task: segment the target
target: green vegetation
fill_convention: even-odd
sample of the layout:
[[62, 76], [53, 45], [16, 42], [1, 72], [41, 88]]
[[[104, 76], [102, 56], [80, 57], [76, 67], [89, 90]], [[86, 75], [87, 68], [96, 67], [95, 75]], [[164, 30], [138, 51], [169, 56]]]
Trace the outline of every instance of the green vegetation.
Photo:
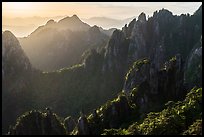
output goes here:
[[127, 73], [125, 79], [127, 80], [133, 70], [139, 71], [141, 67], [145, 64], [149, 64], [149, 62], [150, 64], [149, 59], [145, 58], [144, 59], [140, 59], [134, 62], [132, 66]]
[[193, 124], [189, 126], [188, 130], [187, 130], [182, 134], [185, 135], [202, 135], [202, 119], [198, 119], [200, 120], [196, 120]]
[[130, 134], [127, 130], [119, 128], [120, 129], [105, 129], [103, 134], [100, 135], [129, 135]]
[[171, 58], [170, 61], [171, 62], [175, 62], [176, 60], [176, 56], [175, 56]]
[[199, 120], [189, 127], [188, 131], [185, 131], [188, 126], [198, 119], [200, 119], [202, 114], [202, 108], [201, 104], [202, 100], [202, 88], [194, 88], [186, 95], [186, 99], [184, 101], [172, 102], [167, 104], [169, 104], [166, 109], [160, 112], [153, 112], [149, 113], [145, 119], [141, 123], [137, 123], [137, 122], [133, 124], [127, 129], [127, 133], [129, 133], [133, 135], [137, 134], [146, 135], [175, 135], [182, 134], [184, 130], [186, 135], [196, 131], [199, 135], [200, 130], [200, 126], [201, 120]]
[[[61, 117], [66, 117], [70, 115], [75, 118], [79, 116], [79, 112], [83, 109], [85, 113], [90, 113], [95, 108], [96, 108], [107, 101], [116, 96], [118, 91], [122, 88], [122, 78], [120, 78], [118, 73], [112, 72], [102, 73], [100, 69], [103, 61], [103, 59], [100, 54], [92, 50], [86, 58], [86, 62], [69, 68], [60, 69], [59, 71], [55, 71], [46, 73], [42, 73], [33, 77], [32, 82], [34, 88], [30, 90], [33, 92], [32, 102], [36, 109], [40, 109], [44, 108], [48, 106], [52, 107], [54, 111], [58, 112]], [[88, 63], [89, 65], [85, 64]]]
[[11, 127], [9, 133], [7, 134], [14, 135], [52, 135], [61, 135], [66, 134], [65, 126], [61, 123], [60, 118], [55, 114], [51, 112], [48, 112], [44, 113], [39, 111], [33, 110], [25, 113], [18, 118], [14, 127]]

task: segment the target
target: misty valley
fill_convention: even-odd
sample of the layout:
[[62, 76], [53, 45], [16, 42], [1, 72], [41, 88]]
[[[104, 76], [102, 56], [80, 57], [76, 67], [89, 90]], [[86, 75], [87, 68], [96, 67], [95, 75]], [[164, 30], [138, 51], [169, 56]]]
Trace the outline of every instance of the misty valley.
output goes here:
[[122, 27], [122, 29], [114, 28], [105, 29], [100, 26], [94, 25], [90, 25], [82, 21], [76, 14], [72, 16], [67, 16], [57, 21], [50, 19], [45, 24], [38, 27], [26, 37], [17, 37], [9, 30], [2, 31], [2, 134], [11, 135], [202, 135], [202, 4], [192, 15], [188, 14], [175, 15], [169, 10], [164, 8], [153, 12], [152, 16], [148, 16], [143, 12]]

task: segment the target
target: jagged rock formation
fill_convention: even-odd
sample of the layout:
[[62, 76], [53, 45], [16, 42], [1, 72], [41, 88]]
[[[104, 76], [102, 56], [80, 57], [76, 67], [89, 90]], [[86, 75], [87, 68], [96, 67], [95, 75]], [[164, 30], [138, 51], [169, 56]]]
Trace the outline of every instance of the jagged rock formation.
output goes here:
[[[29, 90], [32, 89], [31, 80], [33, 75], [38, 74], [38, 71], [34, 69], [29, 61], [28, 57], [27, 57], [17, 39], [10, 31], [4, 31], [2, 35], [2, 112], [3, 132], [8, 131], [7, 127], [8, 129], [9, 124], [17, 118], [17, 116], [24, 112], [30, 107], [31, 98], [33, 93]], [[26, 108], [25, 106], [25, 102], [27, 103]]]
[[78, 123], [77, 129], [74, 130], [73, 135], [95, 135], [99, 134], [103, 132], [103, 129], [110, 128], [118, 128], [121, 124], [121, 123], [129, 118], [129, 117], [133, 112], [133, 107], [132, 109], [126, 97], [123, 93], [119, 95], [118, 98], [110, 102], [107, 102], [107, 103], [96, 110], [94, 110], [92, 114], [87, 117], [84, 115], [79, 118]]
[[[137, 93], [137, 97], [135, 98], [134, 99], [140, 107], [141, 113], [145, 113], [145, 111], [149, 111], [152, 110], [153, 106], [158, 106], [158, 104], [161, 104], [169, 100], [176, 100], [181, 99], [185, 96], [185, 92], [183, 92], [184, 67], [184, 63], [180, 55], [175, 55], [177, 56], [173, 57], [170, 61], [166, 62], [163, 68], [158, 69], [158, 70], [154, 68], [153, 64], [147, 59], [139, 60], [134, 63], [132, 68], [129, 71], [126, 76], [126, 80], [124, 86], [124, 91], [128, 94], [130, 94], [130, 90], [131, 91], [138, 86], [141, 89], [142, 93]], [[157, 98], [161, 98], [158, 101]]]
[[9, 31], [4, 31], [2, 35], [2, 74], [3, 80], [5, 80], [11, 78], [15, 78], [16, 75], [22, 75], [22, 73], [26, 73], [30, 72], [32, 67], [27, 56], [25, 54], [19, 42], [15, 36]]
[[113, 71], [115, 70], [119, 72], [119, 73], [123, 73], [124, 68], [126, 64], [124, 63], [126, 63], [128, 44], [128, 40], [126, 40], [124, 33], [123, 33], [119, 30], [115, 30], [112, 35], [108, 43], [108, 47], [107, 45], [104, 57], [104, 62], [105, 62], [103, 67], [102, 70], [104, 73], [107, 69], [109, 71]]
[[35, 31], [31, 33], [28, 37], [31, 37], [35, 35], [35, 36], [40, 34], [41, 32], [49, 29], [65, 30], [69, 29], [67, 30], [76, 31], [87, 31], [90, 27], [91, 26], [83, 22], [75, 15], [71, 16], [73, 17], [68, 17], [68, 16], [62, 19], [57, 22], [56, 22], [53, 20], [52, 19], [48, 21], [45, 25], [39, 26]]
[[[119, 125], [113, 128], [103, 124], [96, 124], [101, 126], [100, 127], [94, 128], [90, 128], [89, 136], [94, 130], [95, 135], [101, 134], [106, 135], [171, 135], [180, 134], [187, 135], [185, 134], [196, 135], [202, 135], [202, 124], [201, 126], [202, 121], [201, 116], [202, 118], [202, 88], [198, 88], [196, 87], [191, 90], [186, 96], [184, 100], [175, 102], [171, 101], [167, 102], [163, 108], [158, 112], [153, 111], [147, 114], [147, 116], [137, 119], [143, 114], [138, 112], [141, 108], [140, 104], [133, 98], [139, 97], [142, 92], [148, 93], [144, 90], [145, 86], [142, 88], [139, 87], [135, 90], [134, 88], [131, 92], [131, 97], [128, 97], [128, 101], [131, 109], [131, 113], [129, 113], [127, 117], [131, 119], [125, 119], [125, 117], [118, 119], [114, 123]], [[108, 103], [96, 110], [97, 114], [100, 118], [94, 119], [92, 113], [88, 118], [88, 122], [87, 126], [92, 126], [90, 125], [96, 126], [92, 123], [100, 121], [96, 123], [103, 123], [107, 118], [112, 121], [116, 117], [110, 111], [105, 117], [104, 115], [107, 109], [113, 105], [111, 104], [107, 105]], [[130, 111], [124, 111], [126, 112], [119, 111], [118, 115], [124, 114]], [[120, 106], [120, 109], [124, 109], [124, 106]], [[133, 124], [132, 121], [136, 121]], [[127, 125], [124, 128], [123, 125]], [[135, 105], [138, 106], [139, 107], [135, 107]], [[153, 105], [150, 106], [153, 107]], [[117, 122], [120, 121], [120, 123]]]
[[51, 113], [49, 112], [43, 113], [39, 111], [34, 110], [26, 113], [17, 119], [17, 122], [15, 126], [11, 128], [8, 134], [11, 135], [66, 135], [66, 131], [64, 126], [60, 121], [57, 115], [51, 112]]
[[58, 24], [57, 28], [60, 27], [63, 29], [69, 29], [73, 31], [85, 31], [89, 29], [90, 27], [89, 25], [81, 21], [77, 15], [73, 15], [72, 17], [66, 17], [62, 19], [59, 21], [58, 20]]
[[[161, 68], [165, 61], [171, 57], [177, 54], [181, 54], [185, 61], [193, 47], [199, 40], [202, 33], [200, 30], [202, 27], [202, 23], [200, 14], [195, 14], [203, 9], [199, 7], [199, 9], [194, 15], [190, 16], [189, 14], [185, 15], [183, 14], [180, 16], [173, 15], [169, 10], [164, 9], [154, 12], [153, 16], [147, 19], [144, 13], [141, 13], [138, 18], [138, 20], [135, 19], [130, 22], [128, 26], [126, 25], [122, 28], [122, 32], [116, 30], [113, 34], [106, 48], [105, 55], [105, 59], [107, 60], [104, 64], [103, 71], [111, 69], [118, 71], [125, 72], [131, 65], [135, 60], [140, 59], [145, 57], [150, 59], [150, 60], [156, 69]], [[128, 66], [127, 68], [123, 67], [121, 71], [121, 66]], [[119, 43], [110, 42], [115, 40]], [[117, 59], [112, 59], [113, 57], [117, 57]], [[127, 44], [123, 43], [128, 40]]]

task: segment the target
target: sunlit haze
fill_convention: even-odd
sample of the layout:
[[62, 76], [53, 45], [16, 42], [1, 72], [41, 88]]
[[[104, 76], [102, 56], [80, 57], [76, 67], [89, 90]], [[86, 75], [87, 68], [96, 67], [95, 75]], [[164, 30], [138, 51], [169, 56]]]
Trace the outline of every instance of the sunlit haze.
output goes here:
[[[93, 17], [106, 17], [114, 19], [120, 19], [120, 20], [138, 16], [142, 11], [147, 15], [152, 16], [154, 11], [159, 10], [163, 8], [170, 10], [174, 15], [187, 14], [185, 13], [193, 14], [198, 8], [202, 3], [200, 2], [48, 2], [3, 2], [2, 5], [3, 27], [3, 30], [8, 29], [10, 27], [17, 26], [19, 30], [23, 25], [31, 30], [28, 31], [31, 31], [37, 27], [37, 26], [45, 24], [48, 19], [51, 18], [57, 21], [58, 20], [66, 16], [71, 16], [75, 14], [81, 19], [87, 19]], [[18, 24], [20, 23], [17, 21], [23, 18], [25, 19], [29, 19], [31, 20], [24, 21], [25, 23]], [[41, 18], [40, 22], [39, 19], [35, 19], [34, 21], [30, 19], [35, 17], [35, 18]], [[17, 20], [12, 21], [13, 17]], [[112, 27], [118, 27], [116, 26], [109, 26]], [[17, 34], [15, 30], [14, 34]], [[29, 32], [25, 33], [28, 34], [32, 32], [27, 33]], [[17, 35], [20, 36], [20, 34]], [[92, 25], [94, 24], [89, 24]]]

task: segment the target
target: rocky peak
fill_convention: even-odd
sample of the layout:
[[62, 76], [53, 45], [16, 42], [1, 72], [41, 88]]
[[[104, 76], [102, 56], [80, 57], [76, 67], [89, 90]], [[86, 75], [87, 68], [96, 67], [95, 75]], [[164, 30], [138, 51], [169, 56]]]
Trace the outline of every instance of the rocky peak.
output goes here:
[[122, 29], [123, 33], [124, 31], [125, 37], [130, 37], [132, 30], [136, 21], [136, 19], [134, 19], [129, 23], [128, 28], [126, 24]]
[[5, 90], [7, 90], [9, 92], [19, 92], [23, 90], [29, 83], [30, 73], [31, 75], [34, 69], [32, 67], [28, 58], [25, 54], [19, 43], [19, 42], [15, 36], [9, 31], [5, 31], [2, 35], [2, 79], [3, 85], [2, 89]]
[[193, 14], [195, 15], [199, 15], [200, 16], [201, 15], [202, 17], [202, 5], [201, 5], [198, 10]]
[[10, 135], [65, 135], [66, 133], [66, 131], [63, 125], [60, 121], [58, 117], [55, 113], [49, 113], [51, 114], [46, 113], [43, 113], [39, 111], [34, 110], [32, 111], [27, 112], [17, 119], [16, 124], [13, 128], [10, 129], [9, 134]]
[[57, 27], [58, 28], [65, 29], [69, 29], [73, 31], [87, 31], [90, 27], [91, 26], [81, 21], [78, 17], [79, 16], [73, 15], [72, 17], [68, 17], [68, 16], [64, 18], [59, 21], [58, 20]]
[[69, 18], [71, 17], [67, 16], [62, 19], [58, 21], [58, 23], [68, 20], [69, 20]]
[[[155, 64], [147, 59], [145, 59], [137, 60], [130, 69], [126, 76], [125, 84], [123, 89], [126, 94], [126, 95], [131, 96], [132, 92], [136, 92], [137, 96], [134, 100], [135, 100], [137, 105], [140, 106], [140, 112], [143, 114], [146, 110], [150, 110], [153, 105], [159, 103], [163, 103], [169, 100], [175, 100], [180, 99], [185, 96], [184, 90], [183, 89], [184, 67], [184, 63], [182, 58], [179, 54], [174, 57], [165, 63], [164, 67], [160, 68], [161, 69], [155, 68]], [[154, 99], [158, 98], [161, 100], [156, 100]]]
[[123, 73], [123, 68], [125, 64], [124, 63], [126, 62], [128, 46], [128, 41], [125, 37], [124, 33], [123, 32], [119, 30], [115, 30], [112, 35], [110, 39], [106, 48], [105, 55], [105, 64], [103, 66], [103, 70], [113, 70], [115, 69], [120, 72], [122, 71]]
[[[3, 38], [5, 41], [2, 42], [8, 42], [9, 41], [9, 44], [7, 44], [7, 46], [11, 46], [12, 44], [11, 43], [19, 43], [16, 37], [14, 36], [14, 34], [12, 34], [10, 31], [7, 30], [3, 32], [2, 36], [3, 36]], [[6, 41], [7, 40], [7, 41]]]
[[139, 15], [138, 20], [138, 21], [143, 22], [147, 21], [146, 20], [146, 16], [144, 12], [143, 12]]
[[15, 50], [19, 50], [21, 49], [20, 44], [16, 37], [9, 31], [5, 31], [4, 33], [3, 31], [2, 38], [2, 56], [4, 57], [5, 54], [11, 50], [14, 52]]
[[168, 16], [172, 15], [172, 11], [171, 13], [169, 10], [162, 8], [162, 9], [158, 11], [160, 12], [154, 12], [154, 15], [152, 16]]
[[75, 14], [71, 17], [69, 18], [76, 20], [80, 20], [78, 16]]
[[45, 24], [48, 25], [54, 25], [52, 24], [57, 23], [52, 19], [50, 20]]
[[59, 21], [58, 22], [58, 23], [67, 22], [76, 22], [74, 23], [78, 22], [82, 22], [77, 15], [74, 14], [74, 15], [70, 17], [68, 16], [64, 18]]
[[[5, 31], [2, 35], [2, 64], [3, 64], [2, 68], [4, 72], [10, 75], [12, 75], [12, 73], [17, 73], [13, 71], [22, 71], [29, 70], [31, 69], [31, 65], [28, 58], [25, 54], [22, 48], [21, 47], [19, 42], [15, 36], [9, 31]], [[9, 62], [13, 62], [9, 64], [8, 64]]]
[[89, 32], [96, 34], [100, 33], [100, 30], [98, 26], [95, 25], [89, 29]]

